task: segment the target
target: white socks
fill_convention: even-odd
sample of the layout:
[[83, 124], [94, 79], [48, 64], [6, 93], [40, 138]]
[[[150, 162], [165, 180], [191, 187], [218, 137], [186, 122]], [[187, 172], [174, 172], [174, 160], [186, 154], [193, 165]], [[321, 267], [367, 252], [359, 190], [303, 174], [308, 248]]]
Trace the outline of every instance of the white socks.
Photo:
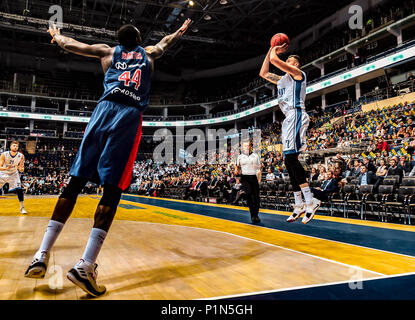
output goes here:
[[104, 241], [107, 234], [107, 232], [101, 229], [96, 228], [92, 228], [88, 242], [83, 255], [82, 259], [92, 264], [94, 264], [96, 260]]
[[64, 225], [63, 223], [54, 220], [50, 220], [46, 231], [40, 247], [38, 251], [39, 252], [49, 252], [52, 247], [54, 244], [62, 229]]
[[20, 201], [19, 204], [20, 202], [20, 209], [24, 208], [24, 201]]
[[310, 204], [312, 202], [313, 196], [313, 195], [309, 187], [303, 187], [305, 188], [301, 188], [302, 193], [303, 193], [306, 204]]
[[301, 191], [297, 191], [295, 192], [294, 193], [295, 205], [300, 206], [302, 206], [304, 203], [302, 196], [302, 192]]

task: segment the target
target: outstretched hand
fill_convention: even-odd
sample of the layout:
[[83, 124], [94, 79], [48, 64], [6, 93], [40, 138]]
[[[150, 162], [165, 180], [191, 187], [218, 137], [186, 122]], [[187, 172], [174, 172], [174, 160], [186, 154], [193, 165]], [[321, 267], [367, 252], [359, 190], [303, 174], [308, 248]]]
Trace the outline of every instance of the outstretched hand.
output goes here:
[[192, 20], [188, 18], [179, 29], [179, 32], [182, 34], [184, 34], [187, 30], [189, 26], [192, 21]]
[[60, 34], [60, 29], [57, 28], [55, 24], [53, 24], [51, 28], [50, 26], [48, 30], [47, 30], [52, 37], [51, 42], [52, 43], [56, 42], [55, 41], [55, 36]]

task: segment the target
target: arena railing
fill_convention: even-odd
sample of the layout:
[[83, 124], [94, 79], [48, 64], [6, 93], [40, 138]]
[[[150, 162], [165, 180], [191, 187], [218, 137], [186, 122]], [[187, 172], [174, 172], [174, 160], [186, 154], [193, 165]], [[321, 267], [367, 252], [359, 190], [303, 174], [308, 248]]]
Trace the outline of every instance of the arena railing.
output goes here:
[[415, 19], [415, 13], [409, 16], [397, 21], [392, 24], [386, 26], [354, 41], [344, 46], [325, 55], [308, 63], [303, 66], [304, 69], [311, 67], [317, 64], [321, 64], [331, 59], [335, 55], [341, 53], [347, 52], [347, 49], [359, 46], [359, 44], [365, 44], [365, 41], [370, 39], [381, 33], [387, 32], [395, 27], [400, 27], [408, 23], [412, 23]]
[[318, 78], [307, 83], [307, 85], [311, 85], [315, 83], [319, 82], [339, 74], [345, 71], [352, 71], [360, 67], [365, 64], [367, 64], [373, 61], [375, 61], [390, 54], [397, 52], [415, 45], [415, 38], [414, 40], [410, 40], [405, 42], [398, 46], [385, 51], [381, 53], [376, 54], [372, 56], [367, 57], [365, 61], [364, 62], [350, 68], [346, 67], [332, 72]]

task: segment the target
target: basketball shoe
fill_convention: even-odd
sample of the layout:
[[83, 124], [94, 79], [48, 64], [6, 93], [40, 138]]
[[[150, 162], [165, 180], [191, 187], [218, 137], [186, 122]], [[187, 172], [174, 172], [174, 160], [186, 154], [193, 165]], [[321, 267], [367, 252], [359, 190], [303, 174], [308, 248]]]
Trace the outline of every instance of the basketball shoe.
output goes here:
[[313, 197], [312, 201], [311, 203], [306, 205], [306, 212], [302, 220], [303, 225], [304, 224], [308, 223], [311, 219], [313, 219], [315, 212], [317, 211], [321, 204], [321, 201]]
[[100, 286], [96, 283], [96, 279], [98, 275], [97, 268], [97, 263], [93, 264], [81, 259], [67, 274], [67, 278], [76, 285], [82, 289], [87, 293], [95, 297], [101, 296], [101, 295], [105, 294], [106, 290], [105, 286]]
[[39, 250], [35, 255], [32, 262], [25, 273], [25, 277], [32, 278], [44, 278], [49, 260], [50, 254], [47, 252], [43, 251], [39, 252]]
[[293, 205], [294, 209], [292, 214], [291, 215], [286, 221], [289, 222], [293, 222], [297, 220], [300, 216], [306, 212], [306, 205], [304, 204], [300, 205]]

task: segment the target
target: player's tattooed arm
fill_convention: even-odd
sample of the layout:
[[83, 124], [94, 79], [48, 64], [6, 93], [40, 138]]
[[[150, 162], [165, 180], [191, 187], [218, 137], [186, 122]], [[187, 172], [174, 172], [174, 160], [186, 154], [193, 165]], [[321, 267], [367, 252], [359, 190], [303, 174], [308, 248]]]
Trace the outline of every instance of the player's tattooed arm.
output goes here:
[[163, 55], [164, 51], [168, 50], [171, 47], [178, 41], [187, 30], [189, 26], [192, 21], [190, 19], [186, 19], [186, 20], [180, 28], [175, 32], [162, 38], [162, 40], [154, 46], [147, 46], [145, 49], [147, 53], [151, 58], [156, 59], [160, 58]]
[[80, 42], [74, 39], [60, 34], [60, 30], [54, 25], [47, 30], [52, 37], [51, 43], [55, 42], [63, 49], [69, 52], [84, 56], [98, 58], [103, 58], [107, 56], [112, 55], [114, 48], [112, 48], [106, 44], [95, 44], [91, 45]]
[[281, 78], [282, 77], [275, 74], [271, 73], [268, 72], [265, 76], [261, 76], [265, 79], [272, 83], [277, 84], [278, 82]]
[[24, 168], [25, 158], [23, 155], [22, 159], [19, 164], [18, 168], [19, 172], [22, 172], [20, 173], [24, 172]]
[[278, 84], [277, 83], [281, 78], [281, 77], [273, 73], [270, 73], [269, 71], [270, 57], [271, 49], [273, 48], [270, 48], [264, 60], [259, 74], [261, 77], [274, 84]]

